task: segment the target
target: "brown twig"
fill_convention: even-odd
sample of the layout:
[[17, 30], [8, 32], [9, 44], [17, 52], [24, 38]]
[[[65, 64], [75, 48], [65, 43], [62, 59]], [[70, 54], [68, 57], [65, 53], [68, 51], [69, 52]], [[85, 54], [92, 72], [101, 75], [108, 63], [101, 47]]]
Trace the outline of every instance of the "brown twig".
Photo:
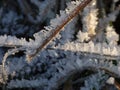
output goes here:
[[53, 40], [53, 37], [54, 39], [56, 35], [61, 31], [63, 27], [77, 15], [79, 14], [79, 10], [80, 11], [88, 5], [92, 0], [85, 0], [81, 2], [70, 14], [68, 14], [67, 18], [59, 25], [55, 28], [56, 29], [52, 31], [54, 31], [42, 44], [43, 45], [41, 45], [37, 48], [35, 53], [31, 55], [28, 55], [27, 58], [30, 62], [45, 46], [47, 46], [48, 43], [52, 40]]

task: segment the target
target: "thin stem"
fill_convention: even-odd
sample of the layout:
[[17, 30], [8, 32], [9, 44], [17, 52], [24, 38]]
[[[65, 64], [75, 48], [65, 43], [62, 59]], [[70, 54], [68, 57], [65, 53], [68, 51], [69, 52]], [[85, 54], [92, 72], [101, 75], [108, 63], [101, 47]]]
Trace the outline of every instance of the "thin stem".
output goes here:
[[61, 31], [63, 27], [77, 15], [79, 14], [79, 10], [80, 11], [88, 5], [92, 0], [85, 0], [81, 2], [70, 14], [68, 14], [67, 18], [59, 25], [55, 28], [56, 29], [52, 31], [54, 31], [42, 44], [43, 45], [41, 45], [37, 48], [35, 53], [31, 55], [28, 55], [27, 58], [30, 62], [45, 46], [47, 46], [48, 43], [55, 38], [56, 35]]

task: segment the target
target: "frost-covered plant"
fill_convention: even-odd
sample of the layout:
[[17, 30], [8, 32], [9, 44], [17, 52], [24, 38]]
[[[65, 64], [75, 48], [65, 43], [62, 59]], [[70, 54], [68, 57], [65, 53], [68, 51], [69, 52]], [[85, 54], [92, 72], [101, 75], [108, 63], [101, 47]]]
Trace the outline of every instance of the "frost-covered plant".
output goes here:
[[[120, 9], [118, 8], [113, 11], [113, 10], [104, 17], [98, 17], [99, 13], [99, 8], [97, 8], [97, 4], [98, 0], [75, 0], [77, 1], [72, 1], [67, 4], [67, 9], [60, 11], [60, 15], [56, 15], [56, 18], [51, 20], [49, 26], [46, 26], [41, 30], [33, 35], [35, 40], [31, 39], [30, 38], [28, 42], [24, 37], [20, 39], [15, 36], [7, 36], [9, 35], [0, 36], [0, 47], [4, 47], [9, 51], [5, 52], [3, 49], [0, 54], [3, 59], [1, 67], [0, 82], [7, 86], [5, 87], [10, 89], [17, 88], [35, 88], [41, 90], [56, 90], [61, 88], [65, 90], [73, 88], [73, 89], [78, 88], [82, 90], [93, 90], [91, 89], [100, 90], [105, 84], [109, 82], [108, 77], [112, 77], [116, 78], [120, 78], [120, 72], [119, 68], [120, 58], [120, 48], [117, 43], [119, 39], [118, 35], [115, 30], [110, 23], [114, 21], [119, 13]], [[2, 15], [2, 21], [0, 24], [3, 25], [7, 32], [8, 27], [13, 28], [14, 25], [22, 25], [15, 22], [19, 20], [25, 18], [24, 15], [26, 16], [29, 22], [32, 22], [34, 27], [41, 21], [45, 20], [47, 18], [51, 15], [51, 9], [55, 3], [56, 0], [47, 0], [43, 1], [37, 0], [31, 0], [29, 3], [25, 0], [17, 0], [18, 4], [19, 4], [22, 15], [17, 15], [15, 11], [9, 11], [7, 14], [3, 12], [3, 8], [0, 9], [0, 15]], [[38, 14], [33, 18], [31, 8], [31, 2], [38, 7]], [[82, 77], [75, 77], [75, 73], [78, 73]], [[118, 84], [113, 85], [117, 88], [119, 87], [119, 82], [116, 81]], [[88, 69], [94, 72], [92, 74], [88, 71], [85, 70]], [[16, 53], [22, 54], [20, 53], [23, 52], [23, 54], [18, 56], [17, 57]], [[20, 33], [22, 29], [18, 30], [17, 33]], [[24, 27], [23, 26], [19, 26], [18, 29]], [[113, 0], [115, 5], [117, 1]], [[76, 26], [81, 23], [83, 25]], [[32, 26], [27, 25], [28, 28]], [[6, 19], [9, 19], [7, 23]], [[44, 17], [45, 13], [47, 15]], [[80, 73], [84, 71], [84, 73]], [[86, 77], [86, 73], [88, 73]], [[78, 12], [81, 11], [81, 13]], [[76, 85], [79, 84], [79, 86]], [[2, 26], [1, 29], [2, 31]]]

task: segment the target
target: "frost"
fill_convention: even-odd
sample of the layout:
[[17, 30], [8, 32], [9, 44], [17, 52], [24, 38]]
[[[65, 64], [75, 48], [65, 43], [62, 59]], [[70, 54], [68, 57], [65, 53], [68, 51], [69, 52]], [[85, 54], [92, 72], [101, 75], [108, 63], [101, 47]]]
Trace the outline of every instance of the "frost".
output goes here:
[[[20, 88], [33, 88], [43, 90], [51, 90], [64, 89], [66, 82], [71, 79], [73, 85], [71, 85], [73, 88], [78, 84], [83, 83], [85, 84], [76, 87], [82, 90], [92, 90], [94, 89], [99, 90], [107, 84], [105, 83], [115, 84], [116, 78], [120, 78], [120, 48], [118, 44], [119, 36], [116, 32], [116, 28], [114, 28], [114, 25], [110, 25], [112, 21], [116, 21], [117, 16], [119, 13], [119, 7], [114, 10], [110, 9], [103, 18], [100, 15], [101, 8], [99, 8], [96, 0], [93, 0], [89, 5], [88, 3], [92, 0], [79, 0], [68, 2], [67, 5], [59, 6], [71, 0], [59, 0], [59, 3], [55, 0], [32, 0], [28, 1], [24, 0], [18, 0], [13, 3], [11, 2], [8, 6], [4, 6], [4, 8], [0, 8], [0, 35], [0, 47], [1, 45], [0, 52], [1, 60], [0, 71], [0, 82], [6, 85], [6, 88], [14, 89], [15, 88], [19, 89]], [[20, 11], [16, 12], [18, 9], [15, 8], [14, 3], [18, 5]], [[8, 9], [9, 5], [13, 5], [13, 9], [10, 10]], [[117, 1], [117, 0], [113, 0], [113, 7]], [[32, 35], [34, 36], [31, 38], [27, 37]], [[6, 3], [10, 1], [8, 0], [4, 2]], [[19, 37], [22, 33], [23, 37]], [[54, 14], [56, 16], [53, 20]], [[105, 3], [101, 1], [101, 4]], [[66, 9], [62, 8], [66, 6]], [[63, 10], [59, 10], [60, 7]], [[45, 23], [48, 26], [44, 26]], [[81, 13], [78, 12], [81, 10]]]
[[79, 31], [77, 35], [78, 41], [82, 42], [87, 41], [91, 38], [89, 37], [87, 32], [83, 32]]
[[106, 36], [109, 44], [114, 45], [116, 45], [118, 40], [119, 40], [119, 36], [118, 35], [115, 31], [113, 27], [109, 26], [107, 26], [106, 31], [107, 31]]
[[85, 8], [83, 12], [83, 20], [82, 18], [83, 26], [83, 31], [86, 32], [87, 31], [89, 36], [92, 36], [96, 34], [95, 30], [98, 23], [97, 20], [98, 20], [97, 15], [96, 2], [96, 0], [93, 0], [90, 5]]
[[106, 82], [109, 84], [114, 84], [115, 81], [113, 77], [110, 77]]
[[54, 48], [59, 49], [66, 50], [67, 51], [68, 50], [73, 51], [86, 52], [99, 54], [112, 55], [119, 56], [119, 54], [120, 50], [117, 48], [120, 48], [116, 46], [112, 47], [106, 44], [103, 44], [99, 43], [95, 45], [94, 44], [93, 42], [85, 43], [75, 43], [77, 42], [73, 43], [74, 42], [71, 43], [69, 42], [64, 45], [61, 45], [59, 48], [59, 46]]
[[[81, 90], [89, 90], [90, 89], [90, 90], [95, 89], [99, 90], [101, 86], [102, 87], [104, 84], [104, 79], [108, 77], [109, 76], [104, 76], [104, 74], [103, 76], [104, 72], [100, 72], [100, 70], [98, 73], [92, 76], [91, 75], [91, 79], [90, 77], [89, 79], [85, 81], [85, 87], [82, 87]], [[99, 81], [100, 81], [100, 82], [99, 83]], [[88, 89], [88, 88], [89, 88], [89, 89]]]

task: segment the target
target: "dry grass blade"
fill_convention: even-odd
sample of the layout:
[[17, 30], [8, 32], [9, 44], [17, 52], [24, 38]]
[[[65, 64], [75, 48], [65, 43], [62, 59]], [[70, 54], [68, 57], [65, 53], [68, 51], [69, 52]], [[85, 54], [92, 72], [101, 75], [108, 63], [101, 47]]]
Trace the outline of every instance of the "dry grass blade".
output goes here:
[[118, 83], [115, 79], [115, 85], [118, 90], [120, 90], [120, 83]]
[[59, 27], [54, 28], [56, 29], [52, 31], [54, 31], [42, 44], [42, 45], [37, 48], [35, 53], [31, 55], [28, 55], [27, 57], [28, 61], [31, 61], [42, 49], [46, 46], [47, 46], [48, 43], [52, 40], [54, 40], [52, 39], [56, 37], [55, 36], [61, 31], [63, 27], [77, 15], [79, 14], [79, 11], [86, 7], [92, 0], [84, 0], [71, 12], [63, 22], [59, 25], [57, 26]]

